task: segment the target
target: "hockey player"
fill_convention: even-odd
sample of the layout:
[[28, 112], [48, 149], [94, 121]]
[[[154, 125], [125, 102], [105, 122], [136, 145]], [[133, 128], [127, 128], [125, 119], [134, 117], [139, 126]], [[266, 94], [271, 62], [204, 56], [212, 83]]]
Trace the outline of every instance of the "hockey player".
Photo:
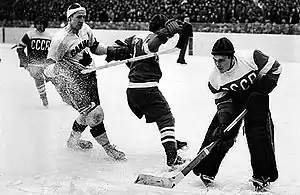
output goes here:
[[215, 67], [209, 79], [208, 85], [215, 98], [215, 102], [217, 106], [217, 111], [208, 129], [200, 150], [217, 139], [222, 139], [212, 150], [210, 154], [199, 163], [192, 171], [201, 178], [205, 185], [212, 183], [219, 169], [220, 164], [228, 151], [233, 145], [241, 125], [242, 121], [238, 122], [230, 131], [224, 133], [225, 128], [246, 108], [248, 111], [244, 118], [244, 129], [250, 153], [253, 176], [252, 180], [255, 188], [259, 190], [267, 186], [278, 178], [274, 147], [274, 128], [269, 107], [269, 94], [276, 86], [282, 68], [278, 61], [270, 57], [259, 50], [254, 50], [244, 55], [236, 55], [232, 42], [224, 37], [217, 40], [213, 46], [212, 53]]
[[[20, 62], [20, 67], [24, 68], [29, 72], [30, 76], [34, 79], [36, 87], [38, 91], [40, 98], [42, 101], [43, 106], [48, 107], [48, 102], [45, 85], [45, 78], [43, 74], [43, 67], [42, 67], [45, 62], [51, 41], [51, 35], [46, 29], [48, 25], [48, 21], [42, 16], [36, 18], [34, 23], [35, 29], [29, 31], [24, 34], [17, 46], [17, 51]], [[27, 47], [27, 54], [26, 56], [25, 49]]]
[[[129, 85], [127, 91], [127, 96], [128, 104], [133, 113], [139, 118], [145, 117], [147, 123], [156, 123], [160, 132], [161, 138], [161, 142], [164, 148], [166, 155], [166, 161], [168, 166], [178, 165], [182, 164], [186, 161], [177, 155], [177, 149], [187, 145], [187, 143], [179, 141], [175, 139], [175, 121], [168, 103], [158, 87], [159, 80], [161, 79], [162, 75], [161, 69], [160, 69], [158, 56], [126, 64], [130, 68], [129, 75]], [[130, 53], [132, 57], [135, 57], [159, 51], [159, 47], [167, 42], [169, 38], [173, 37], [176, 33], [180, 33], [182, 29], [182, 22], [175, 20], [168, 20], [166, 16], [161, 14], [157, 14], [152, 17], [149, 24], [149, 30], [151, 33], [144, 39], [134, 36], [126, 39], [124, 45], [127, 45], [130, 49]]]
[[74, 121], [71, 133], [67, 143], [69, 147], [83, 150], [92, 148], [92, 143], [89, 141], [80, 139], [82, 133], [89, 125], [90, 129], [90, 132], [95, 139], [104, 149], [107, 155], [117, 160], [121, 160], [125, 159], [125, 154], [121, 151], [117, 150], [110, 142], [107, 135], [103, 120], [104, 116], [103, 110], [100, 104], [96, 75], [95, 71], [88, 74], [83, 74], [80, 72], [88, 66], [93, 66], [94, 62], [90, 54], [90, 52], [97, 55], [103, 55], [107, 54], [110, 58], [117, 59], [122, 59], [123, 52], [124, 53], [128, 54], [128, 48], [119, 46], [107, 46], [97, 41], [90, 27], [85, 23], [86, 9], [77, 3], [69, 5], [67, 12], [67, 16], [68, 22], [67, 26], [59, 30], [53, 38], [49, 49], [48, 58], [48, 66], [44, 69], [45, 76], [59, 78], [57, 84], [66, 91], [72, 102], [72, 107], [79, 112], [78, 118]]

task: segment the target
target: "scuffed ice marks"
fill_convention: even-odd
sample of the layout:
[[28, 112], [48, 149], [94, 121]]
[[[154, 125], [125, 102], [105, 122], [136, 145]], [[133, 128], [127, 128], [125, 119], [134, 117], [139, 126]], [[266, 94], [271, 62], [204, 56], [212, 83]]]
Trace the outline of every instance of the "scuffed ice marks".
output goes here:
[[12, 189], [16, 191], [19, 191], [25, 194], [37, 194], [50, 195], [59, 194], [65, 195], [69, 194], [76, 195], [87, 195], [85, 194], [92, 195], [103, 195], [113, 191], [121, 191], [125, 189], [123, 187], [119, 187], [115, 184], [111, 184], [108, 182], [94, 179], [90, 179], [77, 176], [59, 175], [54, 175], [46, 176], [38, 175], [32, 178], [24, 178], [14, 181], [7, 183], [7, 187]]

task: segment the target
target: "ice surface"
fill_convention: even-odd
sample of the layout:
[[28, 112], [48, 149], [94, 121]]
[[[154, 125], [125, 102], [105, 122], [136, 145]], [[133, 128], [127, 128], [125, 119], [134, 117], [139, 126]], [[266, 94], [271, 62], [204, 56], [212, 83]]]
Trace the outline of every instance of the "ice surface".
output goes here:
[[[144, 120], [138, 120], [131, 112], [127, 104], [126, 98], [127, 76], [128, 70], [126, 66], [122, 65], [98, 71], [98, 78], [100, 98], [105, 114], [105, 125], [112, 143], [116, 144], [118, 148], [126, 153], [128, 160], [124, 162], [111, 161], [106, 155], [104, 151], [93, 139], [88, 130], [84, 132], [83, 137], [93, 142], [95, 148], [88, 152], [76, 152], [66, 148], [66, 143], [73, 121], [77, 116], [76, 111], [62, 102], [54, 87], [49, 82], [46, 86], [50, 105], [48, 109], [43, 108], [32, 79], [24, 69], [18, 68], [18, 60], [15, 50], [10, 50], [11, 44], [0, 44], [0, 51], [0, 195], [38, 194], [49, 195], [55, 194], [90, 195], [147, 195], [162, 194], [166, 195], [195, 194], [256, 194], [248, 180], [252, 176], [248, 151], [244, 136], [240, 133], [237, 142], [225, 158], [216, 179], [216, 187], [207, 190], [197, 177], [191, 173], [173, 189], [166, 189], [133, 184], [139, 173], [147, 173], [160, 174], [165, 168], [165, 158], [157, 129], [155, 124], [146, 124]], [[160, 88], [169, 102], [176, 120], [176, 135], [178, 139], [187, 141], [190, 149], [183, 155], [192, 157], [196, 154], [215, 110], [213, 98], [207, 87], [207, 80], [213, 64], [211, 58], [196, 56], [187, 56], [188, 65], [184, 66], [176, 64], [177, 54], [161, 56], [160, 60], [163, 73]], [[275, 127], [276, 154], [279, 172], [279, 178], [272, 186], [272, 192], [276, 194], [300, 194], [299, 158], [300, 138], [299, 112], [300, 88], [300, 67], [298, 63], [282, 63], [284, 67], [278, 86], [271, 95], [271, 109]], [[95, 57], [96, 65], [101, 65], [105, 60], [101, 57]]]

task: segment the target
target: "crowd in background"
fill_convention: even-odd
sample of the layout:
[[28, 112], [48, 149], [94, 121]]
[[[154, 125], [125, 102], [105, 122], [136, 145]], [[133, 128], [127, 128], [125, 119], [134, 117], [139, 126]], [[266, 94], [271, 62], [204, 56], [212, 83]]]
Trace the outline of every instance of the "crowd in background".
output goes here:
[[[121, 0], [103, 0], [99, 1], [85, 0], [5, 0], [0, 6], [0, 21], [7, 26], [11, 25], [15, 26], [19, 24], [25, 26], [27, 21], [33, 21], [38, 15], [46, 15], [54, 27], [66, 21], [66, 12], [67, 8], [71, 3], [78, 2], [87, 9], [87, 16], [86, 21], [92, 24], [96, 28], [109, 28], [112, 26], [123, 28], [120, 24], [129, 24], [130, 29], [144, 29], [136, 23], [143, 23], [148, 21], [154, 13], [163, 13], [171, 18], [178, 17], [188, 17], [191, 23], [207, 24], [203, 30], [201, 25], [196, 25], [196, 30], [199, 31], [247, 32], [254, 33], [271, 33], [275, 30], [282, 29], [274, 33], [292, 34], [294, 28], [298, 29], [300, 6], [300, 0], [204, 0], [131, 0], [127, 1]], [[226, 24], [221, 27], [215, 24]]]

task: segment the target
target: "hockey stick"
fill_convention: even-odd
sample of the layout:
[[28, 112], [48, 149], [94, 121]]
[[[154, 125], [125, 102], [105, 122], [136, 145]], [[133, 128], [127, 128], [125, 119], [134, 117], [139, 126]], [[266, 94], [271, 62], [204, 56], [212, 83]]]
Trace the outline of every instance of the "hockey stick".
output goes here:
[[13, 49], [17, 47], [18, 45], [16, 43], [15, 45], [10, 48]]
[[112, 62], [113, 63], [108, 63], [102, 66], [99, 66], [85, 69], [80, 72], [84, 74], [89, 73], [98, 70], [99, 70], [123, 64], [131, 62], [133, 62], [149, 58], [160, 55], [167, 54], [177, 51], [179, 51], [179, 48], [175, 47], [174, 48], [158, 52], [154, 53], [152, 53], [145, 55], [135, 57], [124, 60]]
[[[139, 184], [154, 186], [168, 188], [172, 188], [180, 182], [194, 167], [210, 153], [212, 149], [221, 139], [218, 139], [202, 149], [193, 160], [186, 165], [181, 171], [174, 176], [170, 178], [165, 177], [161, 177], [145, 174], [140, 174], [134, 183]], [[223, 131], [225, 132], [229, 131], [232, 127], [244, 117], [247, 112], [247, 110], [246, 109], [241, 112], [241, 114]]]

